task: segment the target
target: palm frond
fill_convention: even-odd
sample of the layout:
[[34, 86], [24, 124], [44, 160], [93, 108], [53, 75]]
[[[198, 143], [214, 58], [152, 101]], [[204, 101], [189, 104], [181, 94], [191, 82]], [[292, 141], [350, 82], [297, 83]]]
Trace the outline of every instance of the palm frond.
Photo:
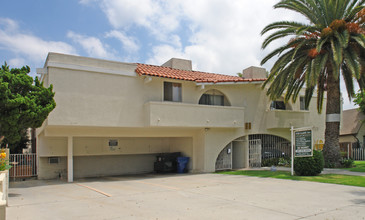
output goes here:
[[261, 31], [261, 35], [263, 35], [272, 30], [276, 29], [293, 28], [300, 28], [304, 27], [311, 28], [311, 26], [303, 23], [298, 22], [284, 21], [278, 21], [280, 22], [275, 22], [268, 25]]
[[266, 38], [262, 44], [262, 49], [265, 49], [269, 43], [270, 44], [273, 41], [277, 39], [279, 39], [285, 37], [292, 36], [296, 36], [297, 31], [296, 28], [288, 28], [286, 29], [280, 30], [273, 33]]
[[351, 38], [355, 40], [361, 47], [365, 48], [365, 35], [363, 34], [358, 34], [360, 35], [351, 36]]
[[349, 65], [344, 64], [342, 67], [342, 75], [345, 83], [348, 96], [351, 101], [352, 96], [353, 98], [355, 93], [354, 91], [354, 87], [353, 83], [352, 72], [348, 66]]
[[298, 12], [299, 13], [306, 17], [311, 23], [316, 24], [320, 22], [320, 20], [307, 5], [300, 1], [296, 0], [283, 0], [273, 6], [275, 7], [273, 8], [282, 8], [287, 9]]

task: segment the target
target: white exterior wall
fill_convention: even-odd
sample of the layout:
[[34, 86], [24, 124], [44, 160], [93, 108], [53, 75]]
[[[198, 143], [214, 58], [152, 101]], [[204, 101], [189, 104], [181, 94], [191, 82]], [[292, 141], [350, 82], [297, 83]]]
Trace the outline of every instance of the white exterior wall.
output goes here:
[[[57, 106], [40, 129], [38, 129], [39, 178], [57, 178], [59, 172], [67, 172], [67, 154], [71, 155], [74, 177], [112, 175], [130, 173], [149, 172], [156, 153], [179, 151], [190, 157], [189, 169], [195, 172], [210, 172], [215, 170], [215, 162], [218, 155], [223, 148], [235, 139], [252, 134], [270, 134], [280, 136], [290, 140], [290, 125], [301, 127], [314, 126], [314, 141], [324, 138], [324, 116], [317, 114], [315, 97], [311, 103], [309, 111], [299, 111], [299, 97], [297, 103], [290, 103], [292, 111], [270, 110], [270, 101], [260, 84], [218, 84], [201, 86], [194, 82], [153, 77], [151, 81], [145, 80], [144, 76], [138, 76], [134, 71], [138, 65], [50, 53], [45, 66], [49, 72], [42, 77], [46, 85], [53, 84]], [[229, 101], [232, 107], [208, 106], [197, 105], [201, 95], [211, 89], [216, 89], [223, 93]], [[163, 102], [163, 81], [182, 83], [182, 103]], [[48, 157], [61, 156], [60, 165], [48, 164]], [[246, 153], [241, 163], [248, 164], [247, 143], [242, 143], [241, 151]], [[108, 145], [108, 139], [118, 140], [119, 146], [111, 151]], [[72, 152], [68, 152], [68, 138], [72, 138]], [[244, 125], [249, 121], [252, 129], [245, 130]], [[94, 161], [105, 166], [93, 167]]]

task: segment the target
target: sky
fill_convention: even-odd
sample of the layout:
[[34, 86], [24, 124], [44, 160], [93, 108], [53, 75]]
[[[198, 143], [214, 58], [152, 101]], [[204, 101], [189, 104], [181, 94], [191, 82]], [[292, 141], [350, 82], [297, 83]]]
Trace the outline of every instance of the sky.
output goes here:
[[[261, 30], [267, 25], [275, 21], [290, 20], [306, 22], [303, 17], [287, 10], [279, 9], [272, 9], [277, 0], [139, 0], [5, 0], [2, 2], [2, 11], [0, 15], [0, 61], [2, 65], [5, 61], [11, 67], [31, 66], [31, 76], [36, 76], [36, 68], [43, 67], [48, 52], [55, 52], [125, 62], [136, 62], [157, 65], [161, 65], [173, 57], [192, 60], [194, 70], [233, 75], [251, 66], [260, 66], [261, 59], [272, 50], [284, 43], [280, 41], [274, 42], [264, 50], [260, 49], [265, 36], [260, 35]], [[343, 109], [357, 108], [349, 100], [342, 84], [344, 104]], [[263, 67], [269, 70], [275, 60], [266, 63]]]

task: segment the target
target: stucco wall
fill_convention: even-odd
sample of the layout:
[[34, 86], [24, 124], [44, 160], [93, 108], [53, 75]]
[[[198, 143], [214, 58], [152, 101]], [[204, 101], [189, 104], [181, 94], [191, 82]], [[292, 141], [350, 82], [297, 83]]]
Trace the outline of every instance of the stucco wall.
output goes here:
[[134, 174], [145, 173], [149, 173], [153, 172], [153, 164], [156, 159], [156, 155], [149, 154], [145, 155], [144, 154], [140, 155], [116, 155], [102, 156], [104, 155], [96, 156], [78, 156], [74, 157], [74, 178], [88, 177], [109, 176], [113, 175]]
[[49, 158], [47, 157], [39, 157], [38, 170], [38, 179], [55, 179], [59, 178], [66, 179], [67, 177], [67, 158], [65, 157], [60, 157], [59, 162], [58, 164], [50, 164], [49, 162]]

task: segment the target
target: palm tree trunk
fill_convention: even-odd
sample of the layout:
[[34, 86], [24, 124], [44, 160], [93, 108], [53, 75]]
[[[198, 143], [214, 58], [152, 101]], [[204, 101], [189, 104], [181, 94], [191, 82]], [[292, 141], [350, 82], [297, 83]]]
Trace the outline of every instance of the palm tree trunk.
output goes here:
[[340, 98], [340, 84], [339, 79], [334, 79], [333, 72], [331, 67], [327, 69], [328, 73], [327, 82], [327, 93], [326, 116], [325, 141], [324, 145], [323, 152], [325, 163], [325, 167], [340, 167], [340, 159], [341, 159], [339, 142], [340, 120], [341, 101]]

